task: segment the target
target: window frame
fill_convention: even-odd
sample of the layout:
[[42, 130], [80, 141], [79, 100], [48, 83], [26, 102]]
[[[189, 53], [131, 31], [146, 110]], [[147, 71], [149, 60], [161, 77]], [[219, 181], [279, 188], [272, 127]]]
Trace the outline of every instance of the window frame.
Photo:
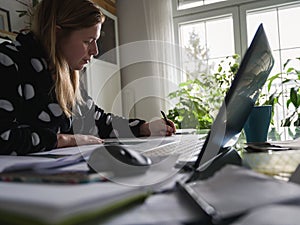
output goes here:
[[202, 21], [208, 19], [217, 18], [221, 18], [227, 15], [232, 15], [233, 21], [234, 36], [235, 42], [235, 49], [236, 53], [240, 53], [241, 51], [241, 45], [239, 40], [240, 30], [238, 24], [236, 24], [237, 19], [234, 18], [240, 17], [239, 16], [238, 7], [229, 7], [223, 9], [210, 11], [201, 13], [202, 14], [193, 14], [187, 15], [183, 17], [176, 17], [173, 19], [175, 36], [174, 34], [175, 43], [179, 45], [180, 45], [179, 34], [179, 28], [181, 24], [188, 23], [194, 21]]
[[180, 45], [179, 34], [179, 28], [180, 24], [188, 23], [192, 21], [203, 20], [215, 17], [221, 17], [226, 14], [232, 14], [234, 31], [235, 53], [236, 53], [242, 56], [245, 52], [248, 47], [247, 30], [247, 24], [246, 19], [247, 11], [251, 10], [260, 9], [265, 9], [274, 7], [274, 5], [278, 6], [283, 5], [294, 4], [300, 1], [298, 0], [239, 0], [220, 2], [214, 3], [207, 5], [200, 6], [192, 8], [179, 10], [178, 7], [178, 0], [177, 0], [172, 3], [173, 11], [174, 37], [175, 43]]
[[247, 20], [246, 15], [247, 17], [247, 11], [263, 9], [274, 8], [274, 5], [276, 5], [276, 7], [283, 6], [291, 5], [297, 3], [297, 2], [300, 3], [300, 1], [298, 0], [268, 0], [264, 1], [257, 1], [247, 4], [241, 5], [240, 8], [240, 18], [241, 30], [241, 34], [242, 40], [241, 38], [242, 48], [242, 52], [244, 52], [246, 51], [248, 47], [247, 30]]

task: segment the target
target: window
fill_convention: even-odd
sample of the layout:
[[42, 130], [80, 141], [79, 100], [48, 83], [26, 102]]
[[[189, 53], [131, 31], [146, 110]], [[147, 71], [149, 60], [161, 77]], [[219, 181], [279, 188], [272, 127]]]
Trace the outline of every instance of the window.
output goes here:
[[[188, 74], [192, 71], [205, 72], [216, 70], [216, 66], [222, 59], [235, 53], [242, 57], [250, 43], [259, 24], [263, 22], [275, 59], [275, 65], [271, 74], [272, 75], [282, 72], [284, 63], [289, 59], [300, 57], [300, 34], [296, 21], [300, 21], [300, 1], [292, 0], [232, 0], [222, 1], [178, 0], [173, 6], [174, 27], [175, 33], [175, 39], [181, 48], [188, 49], [191, 41], [198, 38], [199, 43], [197, 47], [203, 51], [202, 57], [197, 60], [202, 62], [202, 67], [195, 68], [196, 62], [187, 58], [182, 60], [182, 67]], [[285, 100], [283, 97], [281, 105], [275, 112], [275, 127], [280, 128], [280, 122], [288, 113], [286, 107]], [[271, 88], [282, 88], [280, 81]], [[182, 75], [183, 80], [189, 78], [188, 75]]]
[[[183, 67], [187, 74], [190, 74], [194, 72], [199, 72], [208, 73], [212, 70], [216, 69], [215, 67], [217, 63], [227, 56], [235, 54], [234, 41], [233, 30], [232, 15], [226, 15], [219, 18], [213, 18], [205, 20], [201, 20], [179, 25], [179, 31], [180, 43], [188, 53], [188, 57], [184, 58]], [[215, 33], [216, 30], [222, 34], [222, 41], [220, 41], [220, 36]], [[195, 46], [195, 43], [199, 43], [199, 45]]]
[[225, 0], [178, 0], [178, 9], [180, 10], [192, 8], [204, 5], [206, 5], [218, 2], [227, 1]]

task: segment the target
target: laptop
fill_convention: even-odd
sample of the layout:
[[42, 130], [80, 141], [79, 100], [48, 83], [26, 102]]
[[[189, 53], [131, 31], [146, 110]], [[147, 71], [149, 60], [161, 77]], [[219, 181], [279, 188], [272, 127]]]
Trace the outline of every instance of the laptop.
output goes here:
[[221, 107], [215, 119], [195, 162], [193, 164], [191, 169], [192, 173], [185, 182], [206, 178], [212, 175], [216, 171], [226, 164], [241, 164], [241, 160], [237, 152], [232, 148], [237, 141], [245, 123], [273, 67], [274, 61], [267, 37], [262, 24], [260, 24], [251, 43], [244, 56], [229, 90], [226, 95]]

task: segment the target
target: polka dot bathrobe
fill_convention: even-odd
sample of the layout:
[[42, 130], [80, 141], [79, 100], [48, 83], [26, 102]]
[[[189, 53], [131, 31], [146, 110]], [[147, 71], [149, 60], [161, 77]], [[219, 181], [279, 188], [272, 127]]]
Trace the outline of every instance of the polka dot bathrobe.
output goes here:
[[40, 44], [34, 37], [32, 33], [26, 34], [19, 34], [13, 43], [5, 42], [0, 45], [0, 74], [2, 78], [0, 85], [0, 154], [10, 154], [15, 153], [19, 155], [25, 155], [29, 153], [49, 150], [55, 148], [57, 144], [57, 133], [73, 134], [76, 133], [94, 135], [99, 135], [100, 138], [117, 137], [128, 137], [139, 136], [139, 128], [145, 121], [137, 119], [125, 119], [109, 113], [105, 113], [102, 109], [95, 105], [93, 101], [87, 94], [85, 90], [81, 90], [83, 98], [83, 103], [74, 107], [72, 118], [67, 118], [58, 104], [54, 90], [54, 83], [51, 73], [48, 68], [47, 58]]

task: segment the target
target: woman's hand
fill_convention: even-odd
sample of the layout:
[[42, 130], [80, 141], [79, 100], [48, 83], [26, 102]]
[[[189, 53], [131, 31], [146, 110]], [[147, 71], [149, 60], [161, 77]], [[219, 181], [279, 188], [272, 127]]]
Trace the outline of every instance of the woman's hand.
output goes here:
[[57, 137], [57, 148], [70, 147], [78, 146], [83, 145], [99, 144], [103, 143], [103, 140], [95, 136], [89, 135], [85, 135], [77, 134], [73, 135], [69, 134], [58, 134]]
[[142, 124], [140, 128], [140, 134], [143, 136], [170, 136], [177, 131], [176, 130], [174, 123], [170, 120], [168, 120], [168, 122], [170, 125], [170, 126], [166, 124], [166, 123], [163, 119], [159, 119], [146, 123]]

